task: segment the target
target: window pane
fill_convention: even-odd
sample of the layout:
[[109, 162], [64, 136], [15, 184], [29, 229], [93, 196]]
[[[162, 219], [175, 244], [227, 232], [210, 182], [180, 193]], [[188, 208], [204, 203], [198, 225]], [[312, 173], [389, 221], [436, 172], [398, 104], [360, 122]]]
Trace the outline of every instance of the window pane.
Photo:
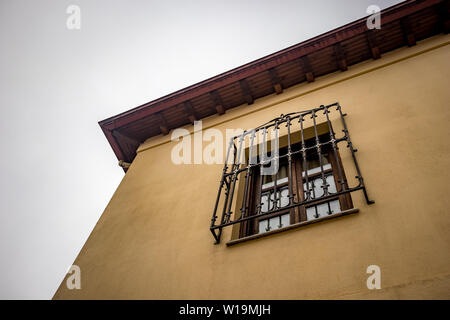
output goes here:
[[264, 175], [263, 178], [263, 189], [268, 187], [273, 186], [272, 175]]
[[270, 231], [269, 220], [270, 219], [266, 219], [264, 220], [260, 220], [259, 223], [259, 233], [263, 233], [269, 231]]
[[[261, 206], [262, 204], [261, 211], [263, 212], [267, 212], [271, 210], [273, 210], [275, 200], [273, 191], [272, 190], [264, 193], [263, 194], [261, 198]], [[281, 208], [286, 206], [289, 205], [289, 191], [288, 187], [283, 187], [282, 189], [277, 191], [277, 202], [278, 208]]]
[[270, 230], [274, 230], [280, 228], [278, 227], [279, 225], [279, 218], [277, 217], [273, 217], [275, 218], [270, 218], [269, 220]]
[[264, 193], [261, 198], [261, 206], [262, 204], [261, 211], [263, 212], [267, 212], [269, 209], [269, 197], [270, 193]]
[[288, 169], [287, 171], [287, 165], [285, 164], [281, 165], [280, 165], [277, 176], [278, 176], [278, 180], [285, 178], [289, 177], [288, 176], [287, 173]]
[[[308, 183], [310, 187], [311, 195], [312, 199], [321, 197], [324, 194], [323, 189], [321, 186], [323, 185], [323, 181], [321, 176], [314, 178], [313, 180], [308, 182]], [[336, 193], [337, 191], [336, 186], [333, 175], [331, 174], [326, 176], [326, 180], [328, 185], [328, 192], [332, 193]], [[306, 197], [307, 187], [305, 182], [303, 184], [305, 199]], [[312, 188], [312, 185], [314, 185], [314, 188]]]
[[278, 202], [278, 206], [280, 207], [284, 207], [288, 205], [289, 205], [289, 190], [286, 186], [285, 188], [281, 189], [281, 193], [279, 192], [278, 198], [279, 196]]
[[328, 188], [328, 192], [332, 193], [336, 193], [337, 191], [334, 176], [332, 175], [328, 175], [326, 178], [327, 184], [329, 185]]
[[316, 216], [316, 206], [314, 206], [306, 208], [307, 220], [310, 221], [308, 220], [313, 220], [319, 217], [320, 216]]
[[323, 182], [321, 177], [317, 177], [319, 178], [314, 179], [313, 184], [314, 188], [313, 193], [314, 191], [314, 198], [318, 198], [322, 196], [323, 194], [323, 189], [321, 187], [323, 183], [321, 182]]
[[[317, 158], [307, 159], [307, 171], [308, 175], [310, 175], [321, 171], [320, 164], [320, 162], [317, 156], [315, 157]], [[328, 160], [328, 156], [326, 155], [322, 155], [322, 162], [323, 170], [331, 169], [331, 165]], [[305, 171], [303, 171], [302, 176], [304, 177], [305, 175]]]
[[305, 181], [303, 184], [304, 195], [304, 199], [308, 198], [307, 197], [307, 191], [310, 190], [311, 190], [311, 183], [312, 182], [308, 181], [308, 186]]
[[[331, 208], [331, 214], [337, 213], [341, 211], [339, 200], [333, 200], [328, 202], [327, 202], [314, 206], [313, 206], [306, 208], [307, 220], [312, 220], [323, 217], [329, 215], [329, 211]], [[316, 209], [317, 211], [318, 216], [316, 216]], [[330, 209], [328, 206], [329, 203]]]
[[[280, 164], [277, 174], [277, 184], [280, 184], [288, 182], [287, 168], [287, 164]], [[270, 175], [264, 175], [263, 178], [263, 184], [262, 188], [264, 189], [275, 186], [274, 185], [274, 176]]]
[[320, 217], [323, 217], [328, 215], [329, 213], [328, 203], [324, 203], [317, 205], [317, 210]]
[[290, 225], [290, 216], [289, 214], [285, 214], [281, 216], [282, 220], [281, 218], [282, 222], [282, 226], [285, 227], [289, 225]]
[[268, 219], [260, 220], [259, 223], [259, 233], [263, 233], [285, 227], [289, 225], [290, 225], [290, 216], [288, 212], [287, 214], [281, 215], [281, 225], [280, 222], [280, 216], [275, 217]]
[[333, 213], [337, 213], [341, 211], [339, 200], [332, 200], [334, 201], [330, 201], [330, 205], [332, 212]]

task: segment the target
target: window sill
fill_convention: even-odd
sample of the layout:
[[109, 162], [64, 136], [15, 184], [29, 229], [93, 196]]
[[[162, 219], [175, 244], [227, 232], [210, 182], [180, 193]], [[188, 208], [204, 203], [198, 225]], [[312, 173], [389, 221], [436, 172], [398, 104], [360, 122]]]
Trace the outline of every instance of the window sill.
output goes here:
[[226, 243], [227, 246], [230, 246], [247, 241], [259, 238], [268, 236], [273, 234], [282, 232], [300, 227], [314, 223], [335, 218], [342, 216], [358, 213], [360, 209], [356, 208], [351, 209], [347, 210], [324, 217], [313, 220], [305, 221], [298, 223], [282, 228], [274, 230], [259, 234], [257, 234], [241, 238], [232, 240]]

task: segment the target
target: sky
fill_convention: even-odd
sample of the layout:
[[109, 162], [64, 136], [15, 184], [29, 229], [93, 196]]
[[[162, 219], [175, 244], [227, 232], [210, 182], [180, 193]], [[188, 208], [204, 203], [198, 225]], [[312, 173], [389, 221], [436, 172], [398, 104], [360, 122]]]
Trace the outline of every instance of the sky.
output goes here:
[[[320, 34], [365, 16], [368, 5], [376, 5], [383, 9], [402, 1], [386, 0], [319, 0], [315, 1], [291, 0], [159, 1], [119, 0], [42, 0], [38, 1], [0, 0], [0, 166], [2, 170], [0, 185], [0, 299], [51, 299], [87, 239], [124, 175], [111, 148], [98, 125], [99, 121]], [[70, 15], [66, 11], [71, 4], [80, 7], [81, 29], [68, 29], [66, 23]]]

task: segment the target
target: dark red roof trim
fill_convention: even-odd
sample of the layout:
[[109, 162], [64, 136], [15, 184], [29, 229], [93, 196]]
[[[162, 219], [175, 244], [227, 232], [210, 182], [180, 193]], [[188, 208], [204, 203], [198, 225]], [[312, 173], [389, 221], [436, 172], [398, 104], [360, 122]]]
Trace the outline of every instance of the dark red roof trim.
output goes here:
[[[319, 54], [328, 48], [335, 46], [333, 52], [319, 62], [330, 65], [329, 70], [322, 71], [321, 75], [339, 70], [346, 70], [345, 55], [351, 56], [353, 51], [362, 57], [352, 62], [353, 64], [367, 59], [379, 57], [383, 39], [388, 38], [397, 39], [399, 31], [404, 35], [406, 41], [398, 39], [398, 43], [392, 42], [391, 46], [384, 48], [385, 52], [404, 45], [415, 45], [414, 31], [419, 38], [425, 38], [443, 31], [448, 32], [449, 20], [448, 7], [448, 0], [429, 0], [425, 1], [407, 1], [381, 11], [382, 30], [368, 31], [366, 24], [366, 17], [285, 49], [170, 94], [99, 122], [103, 131], [119, 160], [133, 161], [138, 145], [147, 138], [166, 132], [171, 129], [190, 123], [193, 115], [186, 114], [184, 118], [182, 112], [187, 108], [178, 108], [178, 106], [188, 104], [190, 110], [199, 118], [214, 114], [247, 102], [249, 104], [253, 102], [253, 97], [260, 97], [275, 92], [280, 93], [280, 86], [271, 91], [262, 84], [255, 84], [254, 88], [248, 89], [249, 78], [255, 79], [259, 74], [267, 73], [267, 77], [271, 77], [272, 85], [275, 80], [273, 74], [277, 75], [276, 69], [293, 62], [306, 60], [315, 63], [311, 58], [315, 53]], [[210, 103], [214, 105], [217, 100], [218, 91], [226, 87], [233, 97], [242, 96], [225, 106], [221, 105], [211, 109]], [[291, 86], [306, 80], [314, 82], [314, 70], [310, 70], [309, 74], [305, 73], [303, 77], [291, 81], [286, 80], [285, 86]], [[361, 42], [360, 35], [367, 35], [367, 48], [362, 48], [361, 43], [352, 45], [351, 38]], [[284, 79], [294, 79], [296, 70], [292, 70], [291, 74], [285, 72]], [[197, 105], [192, 105], [190, 100], [200, 99]], [[211, 102], [205, 102], [206, 96], [211, 96]], [[231, 88], [235, 82], [240, 86], [235, 89]], [[245, 82], [246, 90], [242, 90], [242, 82]], [[165, 126], [158, 125], [162, 118]], [[379, 46], [376, 40], [378, 36], [381, 40]], [[336, 62], [336, 68], [332, 69], [332, 64]], [[257, 81], [262, 82], [263, 75]], [[405, 29], [410, 33], [405, 35]], [[346, 53], [342, 54], [344, 46]], [[169, 128], [167, 123], [173, 123]], [[331, 61], [339, 58], [337, 62]], [[383, 31], [383, 26], [392, 26], [386, 27]], [[344, 62], [345, 68], [341, 67]]]

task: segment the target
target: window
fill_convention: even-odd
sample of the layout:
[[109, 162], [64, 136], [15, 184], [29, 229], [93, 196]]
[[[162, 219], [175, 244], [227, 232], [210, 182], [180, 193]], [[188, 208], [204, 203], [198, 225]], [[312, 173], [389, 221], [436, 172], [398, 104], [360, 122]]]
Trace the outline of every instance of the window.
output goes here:
[[[211, 222], [210, 231], [219, 244], [223, 228], [233, 225], [234, 238], [244, 239], [257, 237], [341, 215], [357, 212], [353, 205], [350, 193], [362, 189], [367, 204], [375, 203], [369, 199], [346, 124], [345, 116], [339, 104], [335, 103], [310, 110], [282, 115], [254, 129], [245, 131], [240, 135], [232, 138], [228, 147], [226, 159]], [[341, 150], [348, 150], [350, 155], [346, 160], [353, 162], [356, 181], [356, 186], [351, 186], [347, 181], [341, 155]], [[333, 126], [340, 126], [342, 134], [337, 135]]]
[[[282, 209], [289, 206], [289, 165], [286, 159], [287, 149], [283, 148], [279, 150], [280, 157], [279, 168], [276, 175], [264, 175], [260, 178], [260, 171], [254, 169], [250, 191], [250, 211], [255, 216], [255, 220], [249, 220], [241, 225], [239, 237], [243, 237], [255, 234], [259, 234], [283, 228], [296, 223], [320, 218], [353, 208], [350, 194], [343, 195], [321, 200], [324, 195], [324, 185], [329, 195], [336, 194], [343, 189], [340, 182], [337, 162], [343, 168], [338, 149], [335, 154], [329, 145], [330, 134], [319, 135], [319, 139], [326, 147], [321, 152], [320, 161], [317, 152], [308, 152], [304, 163], [300, 153], [295, 153], [292, 157], [292, 165], [293, 194], [295, 202], [303, 202], [308, 199], [315, 200], [307, 205], [302, 205], [292, 208]], [[314, 146], [314, 139], [305, 141], [306, 146], [310, 148]], [[292, 145], [293, 150], [301, 150], [301, 145]], [[281, 209], [273, 214], [260, 216], [276, 209]], [[342, 171], [343, 184], [347, 184], [344, 170]], [[262, 180], [262, 187], [258, 184]]]

